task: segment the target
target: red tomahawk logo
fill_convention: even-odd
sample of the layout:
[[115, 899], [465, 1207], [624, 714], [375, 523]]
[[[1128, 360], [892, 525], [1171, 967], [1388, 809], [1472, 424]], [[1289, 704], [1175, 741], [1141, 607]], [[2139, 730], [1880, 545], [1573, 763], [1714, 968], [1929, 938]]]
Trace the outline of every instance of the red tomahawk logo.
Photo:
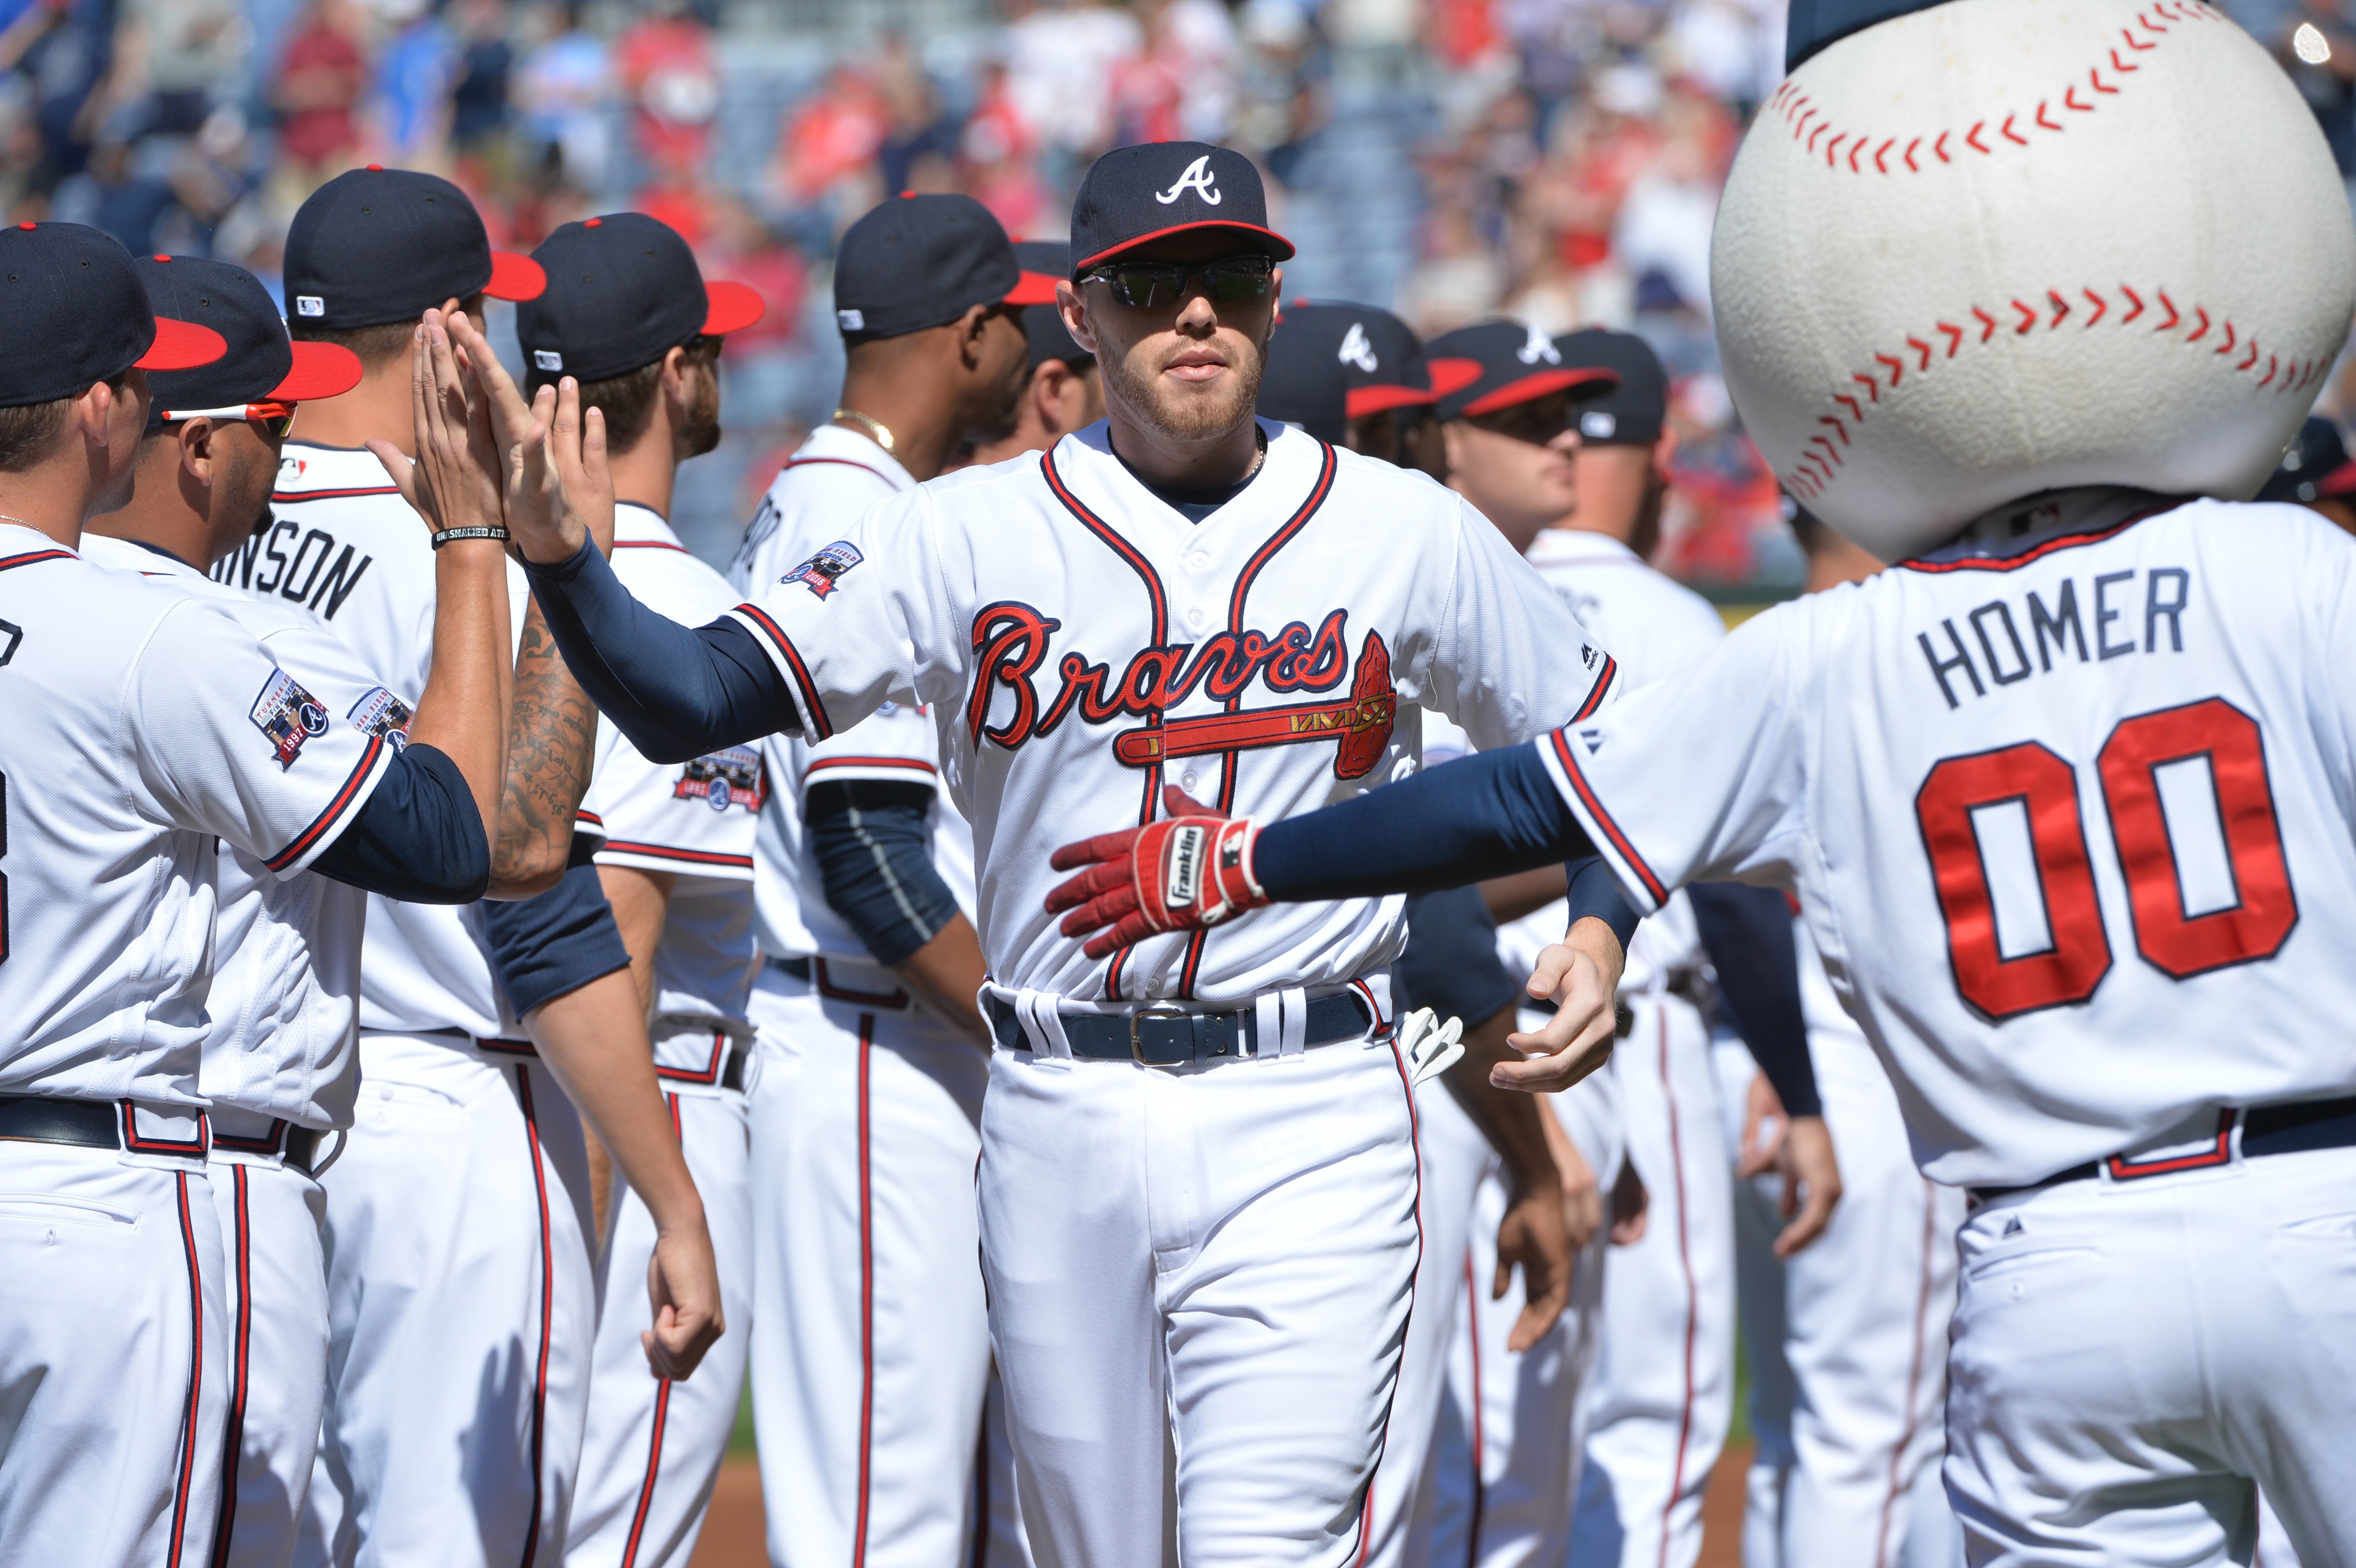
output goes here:
[[1387, 750], [1394, 726], [1397, 700], [1391, 679], [1387, 650], [1378, 634], [1369, 632], [1357, 662], [1350, 697], [1341, 700], [1189, 717], [1122, 731], [1115, 740], [1115, 756], [1124, 764], [1145, 767], [1164, 760], [1333, 739], [1341, 740], [1333, 771], [1337, 778], [1353, 779], [1369, 774]]

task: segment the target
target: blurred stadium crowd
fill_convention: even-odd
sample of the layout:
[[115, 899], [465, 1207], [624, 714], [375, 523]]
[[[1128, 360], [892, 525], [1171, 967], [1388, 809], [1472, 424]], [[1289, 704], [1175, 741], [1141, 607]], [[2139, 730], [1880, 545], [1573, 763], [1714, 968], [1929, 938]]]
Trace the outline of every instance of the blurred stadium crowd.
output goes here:
[[[274, 282], [286, 225], [305, 196], [341, 169], [371, 162], [443, 172], [475, 197], [497, 244], [524, 251], [564, 219], [626, 207], [656, 214], [691, 238], [708, 274], [745, 280], [768, 296], [769, 316], [731, 340], [725, 368], [729, 442], [678, 498], [680, 529], [704, 554], [723, 559], [780, 457], [829, 407], [841, 366], [828, 309], [830, 257], [842, 229], [890, 191], [959, 189], [978, 197], [1020, 238], [1059, 238], [1077, 173], [1108, 146], [1173, 136], [1224, 142], [1250, 153], [1269, 176], [1278, 224], [1301, 245], [1285, 293], [1391, 304], [1427, 334], [1505, 312], [1556, 333], [1590, 321], [1635, 329], [1655, 343], [1676, 378], [1677, 476], [1661, 564], [1730, 598], [1773, 597], [1800, 576], [1772, 478], [1736, 425], [1709, 339], [1708, 243], [1719, 188], [1750, 112], [1781, 76], [1783, 0], [0, 0], [0, 212], [96, 224], [136, 251], [220, 255]], [[2356, 27], [2329, 0], [2228, 0], [2225, 9], [2281, 53], [2348, 171], [2356, 169]]]

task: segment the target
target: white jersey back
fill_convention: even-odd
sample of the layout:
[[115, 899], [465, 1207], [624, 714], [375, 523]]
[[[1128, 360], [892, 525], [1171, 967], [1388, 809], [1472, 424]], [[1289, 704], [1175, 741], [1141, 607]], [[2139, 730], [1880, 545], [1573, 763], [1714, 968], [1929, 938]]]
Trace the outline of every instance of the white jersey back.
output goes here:
[[[728, 578], [740, 598], [753, 598], [821, 546], [838, 539], [874, 504], [916, 487], [916, 481], [899, 463], [867, 436], [830, 423], [814, 430], [774, 478], [733, 560]], [[807, 920], [799, 879], [804, 854], [799, 789], [786, 783], [794, 771], [790, 737], [772, 736], [758, 743], [775, 787], [762, 807], [755, 857], [756, 931], [762, 951], [780, 956], [808, 955], [820, 950]], [[824, 902], [813, 882], [809, 901]]]
[[1271, 907], [1204, 933], [1157, 938], [1098, 962], [1044, 911], [1057, 843], [1154, 818], [1166, 782], [1222, 810], [1268, 820], [1347, 798], [1412, 766], [1420, 737], [1400, 703], [1437, 707], [1483, 746], [1507, 743], [1601, 702], [1611, 662], [1486, 520], [1432, 482], [1263, 421], [1267, 458], [1253, 483], [1202, 524], [1192, 523], [1137, 481], [1112, 453], [1101, 421], [1042, 453], [950, 475], [880, 506], [737, 613], [770, 650], [818, 743], [893, 700], [930, 709], [952, 795], [974, 829], [980, 938], [999, 984], [1102, 1006], [1183, 997], [1228, 1006], [1281, 987], [1336, 987], [1387, 966], [1401, 946], [1400, 899]]
[[2153, 1140], [2211, 1110], [2356, 1091], [2356, 542], [2300, 507], [2195, 501], [2148, 516], [2116, 492], [2064, 497], [2025, 535], [1979, 556], [1950, 550], [1771, 611], [1741, 627], [1706, 662], [1539, 744], [1561, 788], [1643, 908], [1685, 880], [1736, 876], [1794, 888], [1832, 980], [1890, 1068], [1924, 1173], [1952, 1185], [2014, 1185]]
[[[401, 496], [380, 462], [366, 449], [330, 448], [289, 441], [284, 449], [270, 527], [214, 568], [214, 579], [268, 601], [300, 606], [323, 622], [402, 704], [413, 709], [424, 688], [432, 661], [436, 580], [428, 528]], [[475, 1037], [521, 1037], [522, 1030], [497, 985], [481, 939], [479, 912], [473, 908], [405, 903], [371, 895], [361, 974], [361, 1027], [406, 1032], [458, 1029]], [[511, 635], [519, 638], [528, 587], [510, 564]]]
[[[605, 837], [595, 863], [669, 874], [675, 878], [655, 956], [654, 1040], [659, 1072], [697, 1079], [720, 1069], [709, 1049], [714, 1029], [750, 1039], [744, 1007], [757, 963], [753, 929], [755, 827], [767, 787], [759, 753], [751, 746], [734, 747], [677, 766], [649, 763], [610, 723], [601, 723], [594, 788]], [[616, 507], [614, 566], [617, 576], [644, 604], [687, 625], [706, 624], [738, 602], [725, 580], [686, 549], [659, 513], [626, 502]]]
[[273, 879], [302, 873], [343, 830], [391, 765], [390, 742], [349, 720], [375, 685], [274, 650], [187, 588], [97, 566], [28, 528], [0, 523], [0, 1092], [199, 1104], [199, 1049], [210, 1028], [205, 1007], [213, 955], [217, 843], [244, 853]]
[[[1676, 673], [1703, 658], [1725, 637], [1724, 620], [1704, 598], [1655, 569], [1618, 539], [1588, 530], [1549, 528], [1540, 531], [1526, 557], [1618, 662], [1623, 690]], [[1679, 975], [1699, 971], [1707, 962], [1688, 901], [1680, 893], [1643, 922], [1628, 945], [1622, 990], [1640, 995], [1665, 987]], [[1542, 948], [1563, 939], [1568, 907], [1559, 901], [1501, 929], [1498, 950], [1508, 966], [1527, 974]]]
[[[207, 1006], [212, 1025], [204, 1044], [199, 1089], [210, 1102], [322, 1130], [350, 1125], [357, 1087], [355, 1042], [367, 893], [311, 871], [279, 877], [244, 850], [223, 845], [219, 857], [214, 968]], [[97, 564], [178, 586], [230, 615], [284, 667], [316, 673], [321, 681], [366, 693], [342, 719], [398, 746], [404, 743], [410, 711], [369, 673], [344, 645], [297, 605], [273, 603], [214, 582], [191, 565], [130, 541], [92, 534], [82, 539], [81, 554]]]

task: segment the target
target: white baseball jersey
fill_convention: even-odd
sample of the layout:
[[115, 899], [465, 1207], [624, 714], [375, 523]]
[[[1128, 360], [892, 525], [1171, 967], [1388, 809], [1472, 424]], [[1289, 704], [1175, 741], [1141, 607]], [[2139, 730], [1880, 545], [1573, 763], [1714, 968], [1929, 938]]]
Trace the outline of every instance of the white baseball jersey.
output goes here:
[[205, 1010], [214, 949], [216, 841], [248, 855], [272, 878], [303, 872], [350, 822], [391, 764], [391, 744], [348, 716], [363, 710], [375, 682], [283, 654], [184, 588], [104, 569], [28, 528], [0, 523], [0, 1014], [8, 1020], [0, 1059], [0, 1092], [199, 1104], [198, 1052], [211, 1025]]
[[[428, 529], [371, 452], [290, 442], [284, 448], [270, 526], [213, 568], [216, 580], [273, 603], [298, 605], [325, 623], [383, 683], [396, 700], [413, 710], [432, 667], [436, 577]], [[472, 1036], [519, 1038], [524, 1033], [494, 980], [474, 908], [399, 902], [371, 895], [360, 981], [360, 1026], [369, 1029], [410, 1031], [460, 1030]], [[510, 565], [510, 635], [519, 639], [528, 591], [519, 569]]]
[[[729, 580], [742, 597], [755, 597], [810, 553], [798, 542], [813, 537], [821, 543], [835, 539], [874, 504], [916, 488], [916, 481], [892, 455], [864, 435], [830, 423], [815, 429], [773, 479], [732, 564]], [[791, 739], [776, 735], [758, 743], [776, 787], [761, 811], [755, 873], [756, 928], [762, 951], [784, 957], [818, 952], [818, 944], [806, 921], [798, 881], [803, 855], [799, 789], [784, 784], [792, 769]]]
[[2195, 501], [2148, 515], [2127, 494], [2066, 496], [1986, 556], [1946, 551], [1762, 614], [1699, 666], [1537, 742], [1558, 785], [1643, 910], [1687, 880], [1737, 877], [1794, 887], [1834, 984], [1891, 1070], [1924, 1174], [1949, 1185], [2017, 1185], [2148, 1141], [2208, 1108], [2345, 1093], [2356, 1085], [2356, 835], [2351, 834], [2355, 617], [2349, 592], [2356, 542], [2300, 507]]
[[[740, 746], [666, 768], [650, 763], [610, 723], [601, 726], [594, 786], [605, 838], [596, 861], [676, 876], [654, 961], [657, 1064], [667, 1078], [717, 1082], [725, 1059], [720, 1035], [751, 1036], [744, 1008], [757, 960], [752, 932], [755, 826], [766, 788], [760, 754], [753, 746]], [[701, 624], [723, 613], [738, 599], [723, 578], [688, 551], [659, 513], [626, 502], [616, 507], [613, 560], [616, 573], [642, 603], [685, 624]]]
[[[1269, 820], [1326, 804], [1387, 781], [1419, 754], [1419, 732], [1397, 724], [1400, 701], [1439, 708], [1483, 746], [1506, 743], [1558, 716], [1591, 712], [1613, 680], [1612, 662], [1483, 517], [1430, 481], [1263, 421], [1267, 457], [1251, 484], [1200, 525], [1159, 500], [1112, 454], [1102, 421], [1040, 453], [945, 476], [877, 507], [735, 613], [766, 645], [800, 708], [807, 737], [820, 743], [891, 699], [930, 708], [952, 795], [974, 829], [980, 933], [992, 974], [1003, 987], [1109, 1005], [1181, 997], [1230, 1005], [1283, 987], [1338, 987], [1387, 965], [1402, 946], [1401, 899], [1272, 906], [1206, 932], [1156, 938], [1102, 961], [1087, 959], [1043, 909], [1054, 843], [1154, 818], [1165, 782], [1227, 812]], [[1001, 829], [1012, 835], [1012, 854], [993, 855]]]
[[[200, 1088], [209, 1101], [321, 1130], [350, 1124], [358, 1074], [353, 1071], [361, 949], [368, 895], [360, 890], [310, 872], [281, 877], [243, 850], [224, 845], [220, 856], [213, 976], [207, 1004], [212, 1024], [203, 1050]], [[285, 667], [299, 667], [340, 689], [365, 693], [341, 717], [397, 748], [405, 742], [410, 710], [360, 667], [347, 646], [297, 607], [271, 603], [215, 583], [191, 564], [132, 541], [86, 533], [80, 548], [86, 560], [179, 586], [235, 619]]]
[[[1658, 571], [1619, 540], [1593, 531], [1548, 528], [1539, 532], [1526, 557], [1619, 663], [1622, 689], [1676, 673], [1706, 656], [1725, 636], [1724, 620], [1701, 596]], [[1699, 970], [1707, 961], [1688, 901], [1680, 894], [1640, 924], [1628, 946], [1621, 989], [1633, 996], [1658, 988], [1677, 973]], [[1500, 955], [1526, 973], [1541, 949], [1563, 939], [1568, 907], [1559, 901], [1505, 926], [1499, 933]]]

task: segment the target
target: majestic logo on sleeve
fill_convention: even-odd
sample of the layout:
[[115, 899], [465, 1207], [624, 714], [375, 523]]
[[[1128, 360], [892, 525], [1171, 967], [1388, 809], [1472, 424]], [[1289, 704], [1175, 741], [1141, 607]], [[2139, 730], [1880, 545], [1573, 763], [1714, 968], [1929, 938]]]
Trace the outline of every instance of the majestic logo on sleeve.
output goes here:
[[862, 553], [849, 541], [838, 540], [826, 546], [780, 579], [782, 583], [801, 582], [821, 600], [834, 592], [840, 578], [863, 560]]
[[732, 805], [743, 806], [749, 813], [758, 815], [764, 801], [762, 763], [758, 752], [751, 747], [739, 746], [700, 757], [686, 763], [673, 791], [674, 799], [701, 799], [715, 812], [724, 813]]
[[251, 709], [250, 719], [272, 743], [282, 770], [290, 769], [308, 740], [327, 731], [330, 717], [323, 705], [283, 670], [274, 667]]
[[1214, 186], [1215, 176], [1209, 165], [1208, 154], [1193, 160], [1166, 191], [1156, 193], [1156, 201], [1163, 205], [1171, 205], [1178, 200], [1182, 193], [1191, 188], [1206, 205], [1218, 206], [1224, 196]]
[[[1354, 667], [1347, 653], [1346, 610], [1331, 612], [1316, 630], [1294, 621], [1272, 636], [1255, 630], [1220, 632], [1201, 643], [1151, 646], [1132, 656], [1119, 674], [1076, 651], [1064, 653], [1056, 667], [1061, 686], [1044, 707], [1034, 676], [1046, 657], [1050, 635], [1062, 624], [1027, 605], [1002, 602], [981, 610], [973, 624], [978, 671], [966, 719], [977, 744], [985, 739], [1010, 750], [1053, 732], [1076, 710], [1091, 726], [1133, 717], [1145, 721], [1114, 736], [1114, 755], [1124, 764], [1144, 768], [1172, 759], [1338, 739], [1334, 774], [1343, 780], [1364, 777], [1374, 770], [1388, 747], [1398, 709], [1387, 646], [1378, 633], [1367, 633]], [[1256, 682], [1276, 694], [1329, 692], [1341, 686], [1350, 677], [1346, 698], [1260, 708], [1241, 707], [1240, 695]], [[1220, 712], [1163, 718], [1198, 690], [1215, 700], [1238, 704]], [[988, 722], [992, 700], [1001, 688], [1012, 693], [1013, 710], [1001, 725]]]
[[348, 713], [349, 721], [365, 733], [386, 739], [397, 751], [405, 748], [413, 714], [411, 708], [383, 687], [376, 687], [363, 696]]

